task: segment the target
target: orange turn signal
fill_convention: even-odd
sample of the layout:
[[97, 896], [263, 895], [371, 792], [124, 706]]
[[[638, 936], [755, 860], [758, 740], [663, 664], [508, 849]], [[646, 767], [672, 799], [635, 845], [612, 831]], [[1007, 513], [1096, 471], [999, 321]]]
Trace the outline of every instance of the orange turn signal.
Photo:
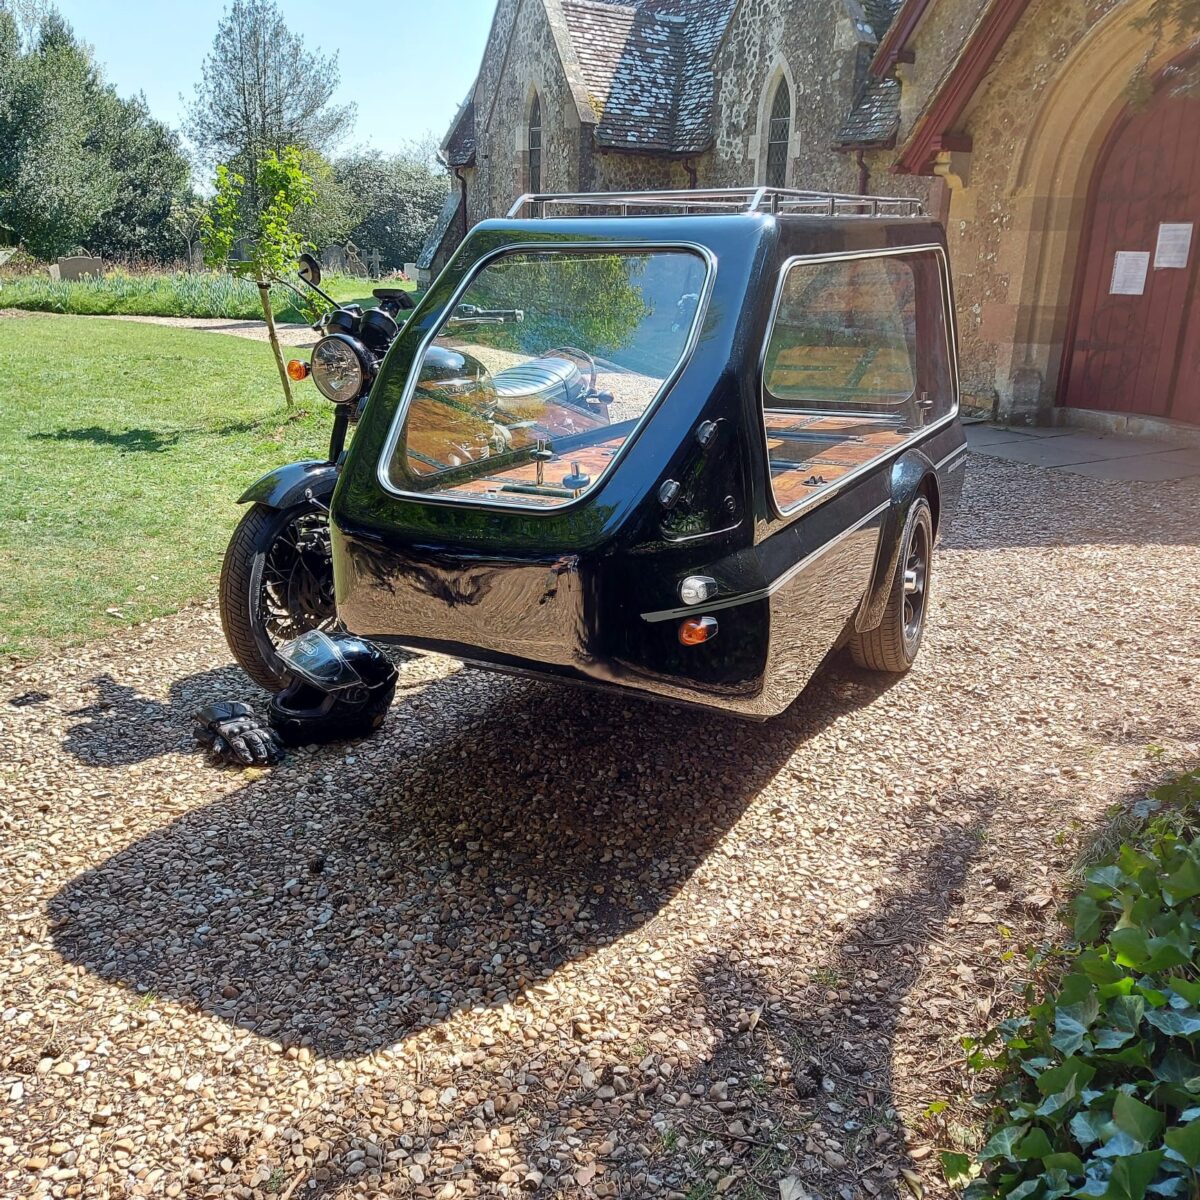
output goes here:
[[688, 618], [681, 622], [679, 629], [679, 641], [686, 646], [702, 644], [716, 636], [718, 629], [718, 624], [715, 618], [708, 616]]
[[290, 360], [287, 365], [287, 374], [290, 379], [298, 382], [307, 379], [311, 373], [311, 369], [308, 363], [301, 360]]

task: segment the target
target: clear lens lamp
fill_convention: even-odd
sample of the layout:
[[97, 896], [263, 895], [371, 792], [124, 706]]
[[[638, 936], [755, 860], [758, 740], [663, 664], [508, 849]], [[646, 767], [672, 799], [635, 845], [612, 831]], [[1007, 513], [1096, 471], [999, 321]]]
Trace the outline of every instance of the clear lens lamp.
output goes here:
[[717, 585], [716, 580], [710, 577], [696, 575], [687, 577], [679, 584], [679, 592], [680, 598], [684, 604], [693, 605], [702, 604], [714, 597], [717, 592]]

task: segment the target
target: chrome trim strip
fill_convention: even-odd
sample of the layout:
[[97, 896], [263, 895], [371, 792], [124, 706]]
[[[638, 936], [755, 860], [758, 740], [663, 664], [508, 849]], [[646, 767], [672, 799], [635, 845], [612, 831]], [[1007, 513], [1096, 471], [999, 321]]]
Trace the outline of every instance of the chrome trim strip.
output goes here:
[[688, 606], [642, 613], [642, 619], [651, 623], [692, 615], [705, 615], [712, 612], [767, 598], [784, 586], [802, 570], [851, 535], [865, 526], [891, 506], [890, 500], [872, 510], [856, 522], [799, 560], [767, 586], [705, 604]]
[[945, 456], [935, 464], [936, 469], [940, 470], [953, 460], [968, 453], [969, 447], [964, 443], [962, 446], [958, 447]]
[[[860, 251], [790, 256], [781, 266], [766, 334], [760, 351], [758, 401], [763, 433], [762, 446], [766, 468], [768, 496], [775, 516], [792, 519], [840, 493], [845, 487], [885, 461], [898, 455], [957, 419], [960, 407], [960, 386], [955, 317], [951, 300], [951, 287], [948, 263], [944, 248], [936, 242], [909, 246], [886, 247]], [[767, 444], [765, 367], [767, 351], [775, 324], [788, 272], [798, 263], [842, 261], [880, 257], [898, 257], [932, 251], [937, 255], [940, 267], [941, 288], [949, 364], [953, 389], [953, 403], [950, 412], [915, 433], [912, 437], [863, 464], [787, 509], [779, 507], [770, 473], [769, 454]], [[781, 411], [827, 415], [841, 415], [823, 410], [790, 408]]]
[[[693, 355], [714, 285], [717, 263], [713, 251], [696, 243], [680, 240], [667, 242], [636, 241], [547, 243], [543, 242], [517, 242], [499, 248], [478, 260], [457, 286], [434, 326], [422, 341], [413, 359], [403, 392], [376, 467], [376, 479], [383, 490], [391, 495], [428, 504], [463, 505], [498, 512], [518, 512], [550, 517], [565, 512], [592, 500], [637, 438], [646, 424], [678, 380]], [[393, 486], [388, 476], [388, 465], [397, 447], [425, 353], [441, 331], [446, 313], [452, 312], [460, 297], [490, 262], [508, 254], [531, 251], [556, 253], [579, 251], [685, 251], [697, 254], [705, 264], [706, 274], [690, 330], [678, 363], [649, 402], [646, 409], [609, 463], [586, 493], [562, 505], [542, 506], [514, 502], [502, 503], [476, 497], [459, 497], [429, 492], [411, 492]]]

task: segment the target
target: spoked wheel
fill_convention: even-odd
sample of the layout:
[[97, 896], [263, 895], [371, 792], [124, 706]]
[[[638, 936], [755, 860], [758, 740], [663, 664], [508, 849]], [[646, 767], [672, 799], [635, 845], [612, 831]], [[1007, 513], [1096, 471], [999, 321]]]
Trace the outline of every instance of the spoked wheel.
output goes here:
[[277, 647], [311, 629], [332, 630], [337, 624], [327, 512], [315, 504], [305, 503], [281, 510], [256, 505], [246, 513], [232, 537], [223, 564], [220, 583], [220, 613], [227, 642], [237, 662], [257, 684], [272, 692], [278, 689], [283, 678]]
[[888, 673], [905, 673], [911, 668], [921, 645], [928, 607], [933, 543], [932, 515], [927, 499], [922, 496], [914, 502], [905, 525], [900, 555], [882, 621], [876, 629], [854, 634], [849, 644], [853, 659], [861, 667]]

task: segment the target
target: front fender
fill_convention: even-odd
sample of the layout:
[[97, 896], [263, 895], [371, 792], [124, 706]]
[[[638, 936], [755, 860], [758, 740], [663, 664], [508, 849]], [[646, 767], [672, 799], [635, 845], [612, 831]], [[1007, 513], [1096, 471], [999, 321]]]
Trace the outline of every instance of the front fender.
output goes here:
[[872, 579], [854, 619], [855, 631], [862, 632], [877, 628], [883, 617], [894, 578], [901, 547], [902, 536], [913, 502], [921, 493], [926, 480], [930, 480], [932, 488], [937, 489], [937, 472], [933, 463], [920, 449], [913, 449], [902, 455], [893, 465], [890, 475], [891, 502], [882, 522]]
[[314, 498], [328, 505], [338, 478], [338, 468], [330, 462], [313, 460], [292, 463], [279, 467], [260, 478], [239, 497], [238, 504], [255, 503], [277, 509], [287, 508], [302, 501], [310, 489]]

